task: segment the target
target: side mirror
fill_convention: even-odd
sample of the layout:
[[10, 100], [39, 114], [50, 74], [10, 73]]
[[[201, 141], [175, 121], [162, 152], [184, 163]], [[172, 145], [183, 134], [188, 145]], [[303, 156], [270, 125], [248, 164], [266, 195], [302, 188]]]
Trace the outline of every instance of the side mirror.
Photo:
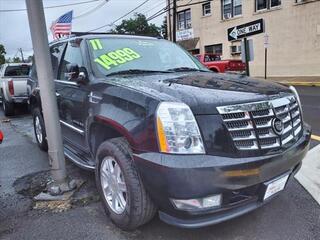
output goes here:
[[80, 85], [80, 84], [84, 84], [84, 85], [88, 83], [88, 76], [87, 71], [85, 67], [80, 67], [76, 64], [67, 64], [66, 69], [67, 67], [67, 72], [65, 73], [65, 77], [69, 79], [67, 80], [73, 81]]
[[73, 81], [78, 78], [79, 74], [79, 66], [76, 64], [67, 64], [66, 66], [66, 70], [65, 77], [69, 80]]

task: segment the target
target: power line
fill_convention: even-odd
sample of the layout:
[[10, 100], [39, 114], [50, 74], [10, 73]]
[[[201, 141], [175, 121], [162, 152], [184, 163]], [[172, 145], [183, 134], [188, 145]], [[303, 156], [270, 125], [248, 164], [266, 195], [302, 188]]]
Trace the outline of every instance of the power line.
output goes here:
[[106, 24], [97, 28], [87, 31], [88, 32], [90, 32], [95, 31], [108, 26], [113, 26], [115, 23], [124, 18], [139, 8], [151, 0], [145, 0], [145, 1], [130, 11], [122, 16], [115, 20], [111, 23], [110, 24]]
[[104, 6], [104, 5], [110, 1], [111, 0], [104, 0], [95, 7], [91, 9], [86, 12], [79, 15], [75, 17], [73, 17], [73, 19], [77, 19], [88, 15], [99, 9]]
[[[58, 8], [63, 7], [76, 5], [85, 4], [98, 1], [99, 0], [92, 0], [88, 1], [81, 2], [75, 3], [73, 3], [61, 5], [52, 6], [44, 7], [44, 9]], [[2, 9], [4, 10], [0, 10], [0, 12], [14, 12], [25, 11], [28, 9]]]
[[166, 0], [165, 1], [161, 1], [159, 4], [159, 2], [155, 4], [157, 5], [153, 5], [153, 7], [149, 9], [148, 10], [143, 12], [144, 16], [145, 15], [155, 9], [159, 6], [165, 3]]

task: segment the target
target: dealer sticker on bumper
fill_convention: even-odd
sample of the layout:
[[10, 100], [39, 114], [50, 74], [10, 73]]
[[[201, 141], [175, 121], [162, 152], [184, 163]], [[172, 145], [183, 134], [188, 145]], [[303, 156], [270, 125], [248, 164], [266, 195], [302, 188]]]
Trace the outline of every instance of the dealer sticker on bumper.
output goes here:
[[286, 175], [268, 184], [267, 187], [264, 197], [264, 200], [268, 199], [268, 198], [277, 193], [283, 190], [284, 189], [289, 176], [290, 175]]

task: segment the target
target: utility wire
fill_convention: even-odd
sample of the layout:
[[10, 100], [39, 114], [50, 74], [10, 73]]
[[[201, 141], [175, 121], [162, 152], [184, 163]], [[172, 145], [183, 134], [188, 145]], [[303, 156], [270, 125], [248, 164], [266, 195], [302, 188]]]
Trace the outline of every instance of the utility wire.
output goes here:
[[[87, 1], [75, 3], [65, 4], [63, 5], [49, 6], [43, 8], [45, 9], [58, 8], [63, 7], [76, 5], [85, 4], [98, 1], [99, 0], [89, 0], [91, 1]], [[4, 10], [0, 10], [0, 12], [12, 12], [25, 11], [28, 9], [2, 9]]]
[[95, 7], [89, 10], [88, 11], [81, 14], [75, 17], [73, 17], [73, 19], [77, 19], [88, 15], [92, 13], [102, 7], [111, 0], [104, 0]]
[[115, 20], [111, 23], [110, 24], [106, 24], [97, 28], [87, 31], [88, 32], [90, 32], [95, 31], [108, 26], [113, 26], [115, 23], [124, 18], [139, 8], [151, 0], [147, 0], [145, 1], [144, 2], [140, 4], [136, 7], [127, 13]]

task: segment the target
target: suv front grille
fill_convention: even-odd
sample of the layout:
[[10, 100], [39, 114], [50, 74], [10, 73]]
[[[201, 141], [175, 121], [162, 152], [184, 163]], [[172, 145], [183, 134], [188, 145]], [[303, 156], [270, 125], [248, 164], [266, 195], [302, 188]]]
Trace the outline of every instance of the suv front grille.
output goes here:
[[286, 97], [278, 98], [268, 101], [250, 103], [217, 107], [218, 111], [221, 115], [225, 125], [229, 132], [237, 149], [242, 150], [275, 149], [292, 144], [298, 139], [302, 130], [302, 123], [299, 106], [294, 96], [288, 96]]

